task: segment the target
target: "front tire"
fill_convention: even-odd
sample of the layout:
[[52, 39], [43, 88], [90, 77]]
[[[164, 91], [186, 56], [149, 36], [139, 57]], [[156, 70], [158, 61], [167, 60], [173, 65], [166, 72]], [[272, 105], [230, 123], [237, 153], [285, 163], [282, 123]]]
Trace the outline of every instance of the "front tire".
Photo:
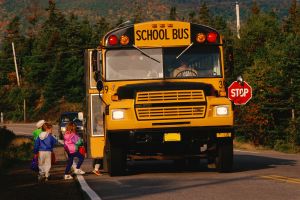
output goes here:
[[120, 144], [114, 144], [107, 136], [106, 140], [105, 149], [105, 153], [104, 158], [107, 170], [110, 176], [121, 176], [125, 174], [126, 164], [126, 153], [124, 147]]
[[218, 141], [217, 148], [216, 166], [218, 171], [221, 172], [231, 172], [233, 167], [233, 142], [232, 138], [227, 138], [229, 139], [222, 139]]

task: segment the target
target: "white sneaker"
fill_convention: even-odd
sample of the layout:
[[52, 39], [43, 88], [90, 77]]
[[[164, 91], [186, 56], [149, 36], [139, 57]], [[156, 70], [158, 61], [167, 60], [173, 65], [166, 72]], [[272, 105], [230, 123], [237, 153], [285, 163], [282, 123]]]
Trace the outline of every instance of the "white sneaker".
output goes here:
[[44, 175], [40, 175], [39, 173], [38, 178], [38, 182], [41, 182], [45, 180], [45, 176]]
[[64, 175], [64, 179], [67, 180], [73, 179], [74, 178], [70, 175]]
[[78, 175], [82, 175], [86, 173], [82, 170], [80, 169], [75, 169], [74, 173]]

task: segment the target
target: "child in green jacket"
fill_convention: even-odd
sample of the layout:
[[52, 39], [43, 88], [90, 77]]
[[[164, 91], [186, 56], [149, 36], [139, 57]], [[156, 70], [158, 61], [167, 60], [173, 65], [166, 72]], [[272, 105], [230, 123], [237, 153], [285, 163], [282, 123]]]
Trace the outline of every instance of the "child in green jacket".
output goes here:
[[34, 141], [36, 140], [42, 131], [42, 127], [44, 123], [45, 125], [45, 120], [39, 120], [36, 124], [37, 129], [36, 129], [32, 132]]

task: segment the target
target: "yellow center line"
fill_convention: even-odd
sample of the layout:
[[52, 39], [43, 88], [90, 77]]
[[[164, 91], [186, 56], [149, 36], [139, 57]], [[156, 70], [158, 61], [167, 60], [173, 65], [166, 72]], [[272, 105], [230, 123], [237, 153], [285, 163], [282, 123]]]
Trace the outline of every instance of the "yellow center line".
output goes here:
[[290, 183], [293, 183], [300, 184], [300, 179], [296, 178], [287, 177], [276, 175], [269, 175], [265, 176], [260, 176], [260, 177], [268, 179], [279, 180], [277, 181], [282, 181]]

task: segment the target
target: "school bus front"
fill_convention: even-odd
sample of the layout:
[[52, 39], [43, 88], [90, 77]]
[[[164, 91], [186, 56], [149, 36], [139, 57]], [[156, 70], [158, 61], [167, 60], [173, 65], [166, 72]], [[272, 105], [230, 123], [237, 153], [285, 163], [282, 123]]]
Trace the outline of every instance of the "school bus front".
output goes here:
[[111, 31], [103, 38], [101, 52], [101, 66], [99, 83], [102, 95], [103, 113], [103, 129], [105, 138], [104, 161], [110, 175], [118, 175], [124, 172], [127, 158], [155, 158], [159, 157], [177, 159], [199, 159], [199, 154], [205, 154], [210, 164], [216, 164], [219, 171], [229, 171], [232, 165], [233, 112], [231, 102], [227, 99], [224, 84], [224, 72], [222, 38], [216, 30], [205, 26], [185, 22], [167, 21], [154, 21], [121, 27]]

